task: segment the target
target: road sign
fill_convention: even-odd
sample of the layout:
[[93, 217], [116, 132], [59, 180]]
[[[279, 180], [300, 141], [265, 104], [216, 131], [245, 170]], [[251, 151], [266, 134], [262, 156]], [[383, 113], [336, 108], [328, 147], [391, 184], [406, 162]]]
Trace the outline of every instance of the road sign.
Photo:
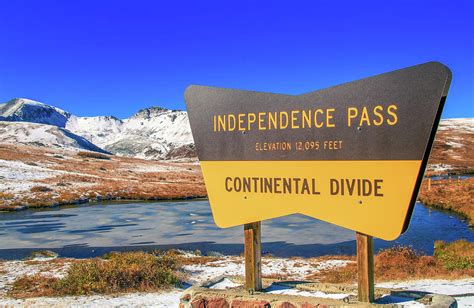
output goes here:
[[185, 95], [190, 122], [215, 222], [219, 227], [229, 227], [296, 213], [300, 213], [369, 235], [392, 241], [407, 229], [416, 198], [451, 80], [451, 71], [441, 63], [431, 62], [300, 95], [287, 95], [199, 86], [188, 86]]

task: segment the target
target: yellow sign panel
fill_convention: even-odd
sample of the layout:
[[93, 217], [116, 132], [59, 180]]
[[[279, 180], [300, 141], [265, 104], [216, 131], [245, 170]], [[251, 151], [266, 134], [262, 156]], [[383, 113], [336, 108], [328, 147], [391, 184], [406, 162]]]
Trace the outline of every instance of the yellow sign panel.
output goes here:
[[219, 227], [229, 227], [296, 213], [303, 214], [363, 233], [392, 241], [407, 229], [449, 86], [451, 78], [450, 70], [438, 63], [428, 63], [298, 96], [284, 95], [196, 86], [189, 87], [185, 94], [191, 126], [215, 222]]
[[420, 161], [246, 161], [202, 161], [201, 165], [215, 222], [220, 227], [227, 227], [298, 213], [314, 217], [367, 234], [375, 234], [379, 237], [389, 240], [394, 239], [402, 232], [405, 217], [421, 163]]

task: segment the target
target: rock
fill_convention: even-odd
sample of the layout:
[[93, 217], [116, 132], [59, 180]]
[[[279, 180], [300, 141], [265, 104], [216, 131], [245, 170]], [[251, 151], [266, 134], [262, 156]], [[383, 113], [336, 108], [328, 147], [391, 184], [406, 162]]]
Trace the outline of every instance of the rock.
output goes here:
[[212, 298], [206, 300], [206, 308], [229, 308], [229, 305], [227, 301], [223, 298]]
[[233, 300], [231, 306], [233, 308], [270, 308], [271, 306], [269, 302], [268, 301], [260, 300]]

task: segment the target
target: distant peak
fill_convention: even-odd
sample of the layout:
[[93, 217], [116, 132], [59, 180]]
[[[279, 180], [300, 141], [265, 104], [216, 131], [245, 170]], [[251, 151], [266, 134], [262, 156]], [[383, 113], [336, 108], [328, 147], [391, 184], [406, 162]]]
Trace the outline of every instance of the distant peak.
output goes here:
[[14, 98], [16, 99], [12, 99], [18, 102], [20, 102], [30, 104], [41, 105], [45, 105], [45, 104], [38, 101], [26, 98]]
[[4, 105], [15, 106], [19, 107], [23, 105], [40, 106], [40, 107], [51, 108], [63, 113], [67, 113], [65, 111], [61, 109], [32, 99], [24, 98], [15, 98], [11, 100], [1, 105]]
[[63, 110], [31, 99], [23, 98], [15, 98], [3, 104], [0, 104], [0, 119], [3, 121], [19, 121], [55, 125], [63, 128], [68, 119], [71, 115]]
[[163, 107], [157, 106], [154, 106], [142, 109], [141, 109], [131, 117], [136, 118], [145, 118], [145, 119], [149, 118], [162, 114], [162, 113], [170, 111], [169, 109]]
[[159, 106], [153, 106], [139, 110], [140, 111], [138, 112], [147, 110], [152, 111], [166, 111], [169, 109]]

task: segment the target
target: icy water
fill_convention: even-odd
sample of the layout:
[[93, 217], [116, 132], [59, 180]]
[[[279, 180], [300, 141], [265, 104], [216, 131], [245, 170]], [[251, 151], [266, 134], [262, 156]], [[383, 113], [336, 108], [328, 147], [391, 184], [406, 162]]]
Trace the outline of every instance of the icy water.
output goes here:
[[[143, 202], [118, 202], [24, 211], [0, 213], [0, 259], [14, 259], [26, 257], [33, 251], [47, 249], [57, 252], [62, 256], [75, 257], [87, 257], [101, 255], [111, 250], [158, 249], [176, 248], [190, 250], [198, 249], [205, 253], [240, 254], [243, 250], [243, 227], [220, 229], [214, 225], [208, 201]], [[330, 254], [355, 254], [354, 232], [302, 215], [292, 215], [286, 217], [265, 221], [262, 227], [263, 252], [279, 256], [314, 256]], [[395, 245], [411, 245], [418, 250], [431, 254], [435, 240], [451, 241], [462, 238], [474, 242], [474, 233], [463, 219], [451, 213], [427, 208], [417, 203], [409, 230], [395, 241], [389, 242], [375, 239], [376, 250]]]

